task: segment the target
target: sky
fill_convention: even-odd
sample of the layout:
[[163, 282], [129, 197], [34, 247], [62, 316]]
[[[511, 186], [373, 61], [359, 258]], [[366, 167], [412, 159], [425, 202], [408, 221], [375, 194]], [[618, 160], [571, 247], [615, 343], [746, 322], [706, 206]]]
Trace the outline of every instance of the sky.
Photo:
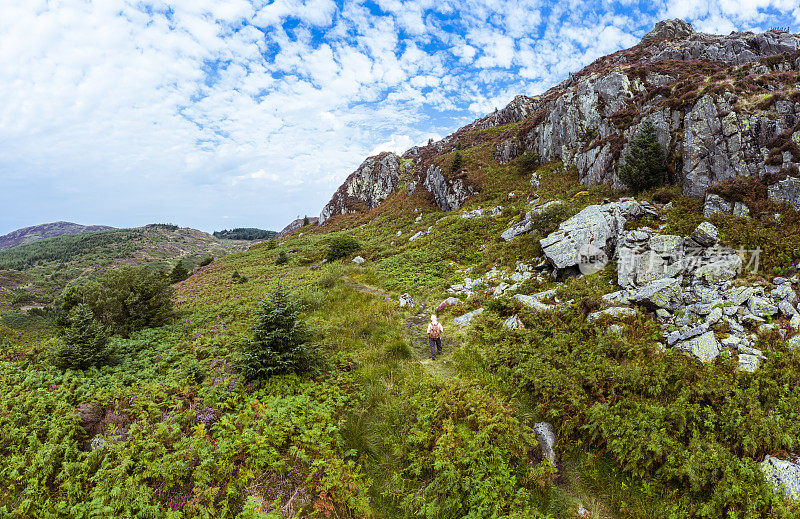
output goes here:
[[242, 226], [279, 230], [296, 217], [317, 215], [338, 186], [368, 156], [385, 150], [398, 152], [444, 135], [509, 102], [516, 94], [538, 95], [597, 58], [635, 44], [661, 18], [683, 18], [701, 32], [726, 34], [734, 30], [762, 31], [779, 26], [800, 32], [800, 8], [795, 0], [558, 1], [530, 0], [382, 0], [339, 2], [328, 0], [23, 0], [0, 0], [0, 235], [24, 226], [60, 220], [125, 227], [167, 222], [209, 231]]

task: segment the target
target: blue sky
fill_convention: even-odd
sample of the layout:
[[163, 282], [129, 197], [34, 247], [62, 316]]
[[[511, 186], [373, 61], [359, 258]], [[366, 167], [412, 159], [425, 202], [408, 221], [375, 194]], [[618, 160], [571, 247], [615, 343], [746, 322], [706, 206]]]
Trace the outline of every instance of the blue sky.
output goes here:
[[440, 137], [511, 100], [515, 94], [537, 95], [600, 56], [634, 45], [660, 18], [684, 18], [702, 32], [726, 34], [733, 30], [764, 30], [777, 26], [800, 30], [800, 8], [795, 0], [681, 0], [670, 2], [447, 0], [340, 2], [325, 0], [251, 1], [183, 0], [30, 0], [0, 3], [0, 235], [23, 226], [58, 220], [123, 227], [168, 221], [209, 231], [240, 226], [278, 229], [299, 215], [316, 215], [339, 184], [367, 156], [383, 150], [398, 151]]

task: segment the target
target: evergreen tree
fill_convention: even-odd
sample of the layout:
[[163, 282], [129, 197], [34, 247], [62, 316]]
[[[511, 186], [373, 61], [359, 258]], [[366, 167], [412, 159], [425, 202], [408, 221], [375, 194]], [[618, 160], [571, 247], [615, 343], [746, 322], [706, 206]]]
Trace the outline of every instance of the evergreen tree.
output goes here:
[[652, 122], [648, 120], [642, 124], [641, 129], [631, 142], [630, 151], [626, 154], [624, 162], [619, 169], [619, 178], [627, 186], [636, 193], [664, 184], [667, 174], [666, 158], [664, 150], [657, 138], [656, 129]]
[[69, 324], [64, 333], [63, 346], [54, 354], [54, 362], [56, 366], [65, 369], [85, 369], [91, 366], [99, 366], [107, 363], [110, 356], [107, 346], [108, 336], [105, 330], [95, 318], [91, 308], [84, 304], [80, 304], [70, 311]]
[[463, 159], [462, 155], [460, 151], [456, 150], [453, 157], [451, 164], [451, 172], [458, 172], [462, 168], [463, 164]]
[[182, 281], [186, 279], [190, 276], [190, 272], [185, 268], [182, 261], [179, 261], [174, 267], [170, 273], [170, 279], [171, 285]]
[[303, 220], [303, 225], [304, 227], [309, 225], [310, 223], [309, 217], [306, 215]]
[[278, 265], [282, 265], [288, 263], [289, 259], [287, 253], [284, 251], [280, 251], [276, 259], [275, 264]]
[[299, 318], [301, 308], [282, 285], [278, 285], [262, 302], [257, 317], [257, 322], [253, 330], [252, 337], [245, 342], [240, 367], [242, 374], [249, 380], [263, 379], [272, 375], [306, 371], [310, 364], [310, 357], [308, 353], [308, 334], [304, 323]]

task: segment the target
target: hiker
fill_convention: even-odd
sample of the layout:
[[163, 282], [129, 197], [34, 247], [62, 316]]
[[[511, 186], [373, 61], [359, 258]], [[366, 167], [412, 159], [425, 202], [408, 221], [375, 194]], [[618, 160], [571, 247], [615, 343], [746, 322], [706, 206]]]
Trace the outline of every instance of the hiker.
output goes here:
[[428, 324], [427, 331], [429, 342], [432, 361], [437, 359], [437, 355], [442, 355], [441, 335], [443, 332], [443, 326], [438, 321], [436, 315], [431, 315], [431, 322]]

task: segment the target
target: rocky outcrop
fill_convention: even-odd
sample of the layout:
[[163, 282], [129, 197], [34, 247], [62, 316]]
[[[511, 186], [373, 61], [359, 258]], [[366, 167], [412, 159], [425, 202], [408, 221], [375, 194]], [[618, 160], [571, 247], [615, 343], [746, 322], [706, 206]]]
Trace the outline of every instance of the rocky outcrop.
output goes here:
[[[289, 224], [283, 229], [277, 233], [276, 238], [280, 238], [286, 236], [299, 229], [303, 227], [305, 223], [305, 218], [298, 218], [293, 221]], [[313, 225], [317, 224], [320, 220], [316, 217], [308, 217], [308, 224]]]
[[396, 190], [399, 184], [401, 164], [400, 157], [393, 153], [383, 153], [376, 156], [367, 158], [343, 183], [323, 209], [319, 217], [319, 224], [323, 224], [326, 220], [335, 215], [354, 212], [360, 208], [369, 209], [375, 208], [392, 193]]
[[[748, 103], [754, 103], [784, 87], [771, 85], [779, 70], [800, 70], [800, 36], [777, 31], [760, 34], [740, 33], [723, 36], [694, 33], [689, 24], [672, 22], [660, 25], [636, 47], [602, 58], [531, 103], [537, 110], [522, 129], [500, 140], [495, 149], [495, 159], [504, 163], [529, 150], [536, 152], [544, 161], [559, 160], [575, 164], [582, 182], [589, 185], [603, 182], [621, 186], [616, 170], [627, 150], [629, 141], [639, 131], [644, 116], [657, 127], [658, 138], [674, 168], [674, 181], [683, 181], [685, 195], [702, 197], [710, 186], [738, 175], [751, 176], [800, 164], [800, 153], [785, 151], [778, 153], [776, 139], [788, 142], [800, 115], [800, 102], [775, 96], [775, 103], [758, 110], [747, 110]], [[719, 71], [722, 78], [713, 83], [719, 88], [702, 88], [694, 76], [676, 63], [682, 61], [702, 62]], [[759, 97], [729, 84], [726, 77], [743, 72], [764, 83]]]
[[474, 310], [454, 319], [454, 323], [455, 323], [461, 326], [467, 326], [471, 323], [474, 318], [484, 312], [484, 308], [480, 308], [475, 310]]
[[459, 178], [451, 181], [447, 181], [442, 174], [440, 168], [435, 166], [430, 166], [427, 170], [424, 178], [423, 185], [432, 195], [437, 206], [444, 211], [450, 211], [458, 209], [462, 206], [468, 197], [474, 194], [474, 190], [469, 186], [464, 183], [463, 179]]
[[[445, 211], [458, 208], [471, 193], [469, 168], [452, 179], [443, 178], [440, 157], [453, 152], [459, 146], [489, 145], [497, 162], [507, 163], [527, 152], [534, 152], [542, 162], [559, 161], [576, 166], [582, 184], [607, 183], [624, 188], [616, 172], [645, 119], [651, 121], [667, 156], [671, 181], [682, 182], [685, 195], [703, 198], [709, 187], [738, 176], [755, 176], [800, 168], [800, 98], [791, 91], [797, 88], [795, 73], [800, 71], [800, 36], [775, 29], [764, 33], [736, 32], [726, 35], [699, 34], [687, 23], [669, 19], [658, 24], [638, 45], [599, 59], [538, 97], [517, 96], [506, 106], [477, 120], [445, 138], [409, 149], [401, 157], [409, 162], [411, 177], [406, 193], [410, 195], [422, 185], [433, 194], [436, 205]], [[376, 191], [365, 193], [356, 180], [346, 182], [323, 212], [321, 222], [332, 214], [351, 211], [358, 207], [371, 208], [396, 187], [397, 179], [391, 173]], [[730, 209], [738, 216], [748, 216], [748, 207], [735, 205]], [[509, 126], [506, 131], [480, 132], [485, 128]]]
[[671, 39], [680, 38], [685, 38], [695, 34], [693, 27], [688, 23], [679, 19], [664, 20], [657, 23], [654, 28], [643, 37], [642, 41]]
[[585, 208], [574, 216], [561, 223], [557, 231], [540, 240], [540, 244], [546, 257], [557, 270], [577, 266], [580, 260], [579, 253], [582, 247], [586, 245], [591, 245], [606, 253], [609, 257], [613, 254], [619, 236], [623, 231], [626, 219], [644, 215], [647, 211], [642, 205], [633, 200], [623, 200], [619, 202], [600, 205], [592, 205]]

